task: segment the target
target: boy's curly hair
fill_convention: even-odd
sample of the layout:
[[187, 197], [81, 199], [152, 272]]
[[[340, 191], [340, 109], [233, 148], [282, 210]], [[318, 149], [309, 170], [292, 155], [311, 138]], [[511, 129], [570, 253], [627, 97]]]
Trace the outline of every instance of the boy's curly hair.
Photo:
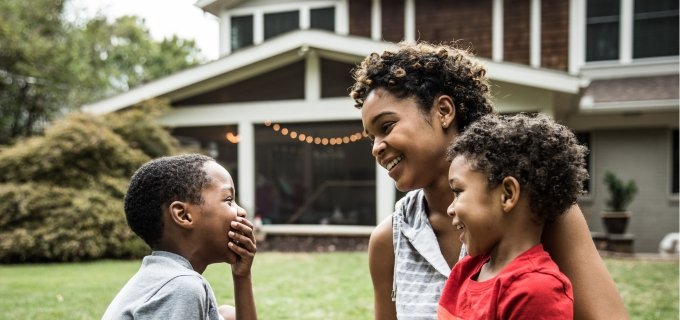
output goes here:
[[491, 99], [489, 82], [486, 67], [472, 56], [471, 52], [446, 45], [438, 45], [421, 42], [414, 44], [400, 42], [396, 51], [385, 51], [381, 54], [373, 53], [364, 59], [360, 66], [353, 70], [353, 76], [356, 82], [351, 88], [350, 97], [355, 100], [357, 109], [361, 109], [368, 94], [373, 90], [380, 88], [386, 90], [399, 99], [413, 97], [417, 102], [421, 112], [428, 115], [435, 99], [442, 95], [449, 95], [455, 104], [457, 129], [460, 133], [472, 122], [485, 115], [495, 113]]
[[527, 192], [530, 207], [533, 213], [537, 215], [538, 221], [550, 224], [559, 218], [577, 199], [578, 195], [583, 194], [582, 182], [589, 177], [585, 167], [585, 156], [588, 152], [587, 148], [579, 144], [574, 134], [566, 127], [555, 122], [544, 115], [520, 115], [500, 117], [486, 116], [471, 124], [447, 150], [447, 160], [451, 161], [458, 156], [462, 156], [468, 160], [472, 170], [487, 174], [489, 189], [498, 186], [504, 178], [511, 176], [518, 180], [523, 191]]
[[129, 227], [153, 249], [162, 236], [164, 227], [162, 215], [166, 207], [174, 201], [179, 201], [202, 204], [202, 190], [211, 184], [212, 180], [203, 169], [204, 163], [215, 160], [204, 155], [194, 154], [187, 154], [178, 156], [158, 158], [147, 163], [138, 169], [132, 177], [124, 199], [124, 209]]

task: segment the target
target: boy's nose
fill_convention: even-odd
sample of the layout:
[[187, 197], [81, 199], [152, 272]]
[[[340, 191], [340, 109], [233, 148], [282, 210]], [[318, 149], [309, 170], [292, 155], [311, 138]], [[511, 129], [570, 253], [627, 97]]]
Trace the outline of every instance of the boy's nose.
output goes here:
[[246, 212], [243, 208], [239, 206], [237, 210], [237, 216], [245, 218], [246, 216]]

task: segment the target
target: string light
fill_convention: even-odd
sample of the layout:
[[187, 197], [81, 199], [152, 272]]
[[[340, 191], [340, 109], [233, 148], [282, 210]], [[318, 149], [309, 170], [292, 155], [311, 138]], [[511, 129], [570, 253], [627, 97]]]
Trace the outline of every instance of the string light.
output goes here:
[[[327, 145], [330, 143], [332, 145], [340, 145], [344, 143], [355, 142], [363, 138], [369, 136], [364, 132], [357, 132], [351, 135], [342, 137], [328, 138], [316, 137], [302, 133], [298, 133], [290, 130], [290, 138], [294, 139], [298, 138], [302, 142], [303, 142]], [[271, 127], [275, 132], [280, 130], [281, 134], [285, 135], [289, 135], [289, 130], [286, 128], [282, 128], [280, 124], [273, 123], [269, 120], [267, 120], [263, 123], [268, 127], [272, 126]], [[238, 136], [234, 136], [240, 140]]]
[[231, 132], [230, 132], [226, 134], [226, 137], [228, 141], [235, 144], [241, 141], [241, 139], [240, 135], [235, 135]]

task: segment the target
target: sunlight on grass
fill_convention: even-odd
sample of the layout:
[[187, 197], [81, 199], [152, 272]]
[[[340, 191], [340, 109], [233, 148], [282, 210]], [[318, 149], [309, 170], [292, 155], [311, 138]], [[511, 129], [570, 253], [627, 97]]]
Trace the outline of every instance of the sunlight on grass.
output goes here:
[[[257, 255], [253, 273], [255, 295], [260, 319], [373, 319], [372, 290], [367, 264], [367, 253], [294, 253], [261, 253]], [[126, 282], [139, 268], [141, 261], [101, 261], [89, 263], [80, 263], [0, 266], [0, 319], [100, 319], [109, 303]], [[632, 319], [678, 319], [678, 263], [605, 259], [606, 264], [615, 280]], [[233, 289], [229, 265], [211, 265], [204, 274], [212, 286], [219, 304], [233, 304]]]

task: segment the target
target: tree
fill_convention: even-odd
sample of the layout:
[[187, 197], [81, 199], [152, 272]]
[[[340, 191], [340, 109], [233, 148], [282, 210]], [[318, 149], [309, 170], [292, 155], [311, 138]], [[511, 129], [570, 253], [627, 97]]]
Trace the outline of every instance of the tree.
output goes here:
[[127, 16], [110, 23], [104, 17], [98, 16], [82, 23], [73, 23], [64, 19], [64, 1], [56, 0], [0, 0], [0, 145], [13, 143], [19, 138], [41, 132], [50, 120], [62, 116], [84, 104], [124, 91], [152, 80], [204, 62], [203, 58], [193, 40], [186, 40], [174, 36], [159, 42], [152, 39], [143, 19]]

